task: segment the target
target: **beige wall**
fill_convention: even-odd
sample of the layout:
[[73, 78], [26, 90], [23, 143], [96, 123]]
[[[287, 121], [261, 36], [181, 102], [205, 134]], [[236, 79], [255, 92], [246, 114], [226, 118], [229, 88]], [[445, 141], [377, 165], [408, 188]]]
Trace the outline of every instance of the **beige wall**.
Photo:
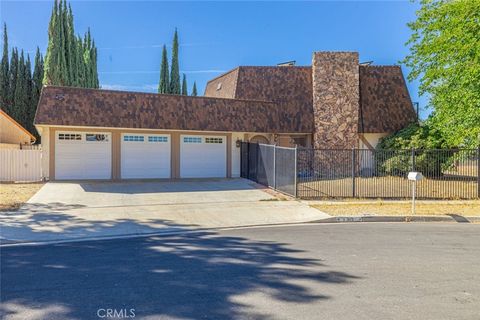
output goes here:
[[366, 134], [361, 134], [359, 142], [359, 149], [367, 149], [376, 148], [377, 145], [380, 139], [388, 135], [388, 133], [364, 133]]
[[14, 144], [4, 143], [0, 143], [0, 149], [20, 149], [20, 144]]
[[3, 114], [0, 112], [0, 143], [11, 144], [30, 144], [32, 138], [27, 133], [20, 128]]

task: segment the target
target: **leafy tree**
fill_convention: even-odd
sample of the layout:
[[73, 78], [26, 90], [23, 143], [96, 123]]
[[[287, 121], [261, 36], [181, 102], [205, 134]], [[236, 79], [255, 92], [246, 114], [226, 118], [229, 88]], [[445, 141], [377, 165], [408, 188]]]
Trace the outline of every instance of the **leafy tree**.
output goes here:
[[162, 51], [161, 63], [160, 74], [160, 78], [158, 90], [158, 93], [163, 94], [169, 93], [169, 70], [167, 54], [166, 46], [164, 44]]
[[479, 145], [480, 136], [480, 1], [461, 0], [457, 1], [445, 0], [420, 0], [421, 9], [417, 11], [417, 19], [408, 25], [413, 32], [407, 44], [410, 45], [410, 54], [404, 59], [404, 63], [411, 68], [409, 80], [420, 79], [420, 94], [428, 93], [431, 98], [430, 103], [433, 111], [428, 124], [435, 127], [449, 146], [464, 146], [475, 147]]
[[188, 96], [188, 92], [186, 76], [187, 75], [183, 74], [182, 84], [181, 93], [183, 95]]
[[0, 108], [7, 108], [10, 103], [8, 99], [9, 93], [9, 72], [8, 49], [8, 44], [7, 27], [4, 23], [3, 38], [3, 51], [1, 63], [0, 68]]
[[180, 94], [181, 92], [180, 76], [179, 69], [179, 59], [178, 55], [179, 53], [179, 49], [178, 36], [177, 29], [175, 29], [172, 48], [172, 58], [170, 78], [170, 88], [169, 93], [174, 94]]
[[196, 82], [194, 82], [191, 95], [193, 96], [197, 96], [197, 89]]

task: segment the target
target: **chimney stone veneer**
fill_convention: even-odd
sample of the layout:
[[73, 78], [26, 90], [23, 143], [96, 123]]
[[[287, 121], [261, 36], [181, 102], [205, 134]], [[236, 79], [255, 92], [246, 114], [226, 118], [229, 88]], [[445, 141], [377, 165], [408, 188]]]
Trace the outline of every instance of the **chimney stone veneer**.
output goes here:
[[315, 52], [313, 55], [312, 67], [313, 87], [313, 100], [314, 122], [315, 130], [313, 135], [315, 148], [325, 149], [329, 148], [334, 149], [347, 149], [358, 147], [358, 125], [360, 105], [359, 90], [359, 60], [358, 53], [354, 52]]

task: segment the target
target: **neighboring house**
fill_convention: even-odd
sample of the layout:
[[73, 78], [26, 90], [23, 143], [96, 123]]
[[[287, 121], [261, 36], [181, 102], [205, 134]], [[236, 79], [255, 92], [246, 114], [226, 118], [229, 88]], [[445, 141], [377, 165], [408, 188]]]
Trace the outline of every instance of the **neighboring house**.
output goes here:
[[37, 139], [28, 131], [12, 118], [4, 111], [0, 108], [0, 149], [19, 149], [23, 146], [33, 144]]
[[36, 115], [35, 123], [42, 137], [44, 169], [51, 179], [106, 179], [236, 177], [240, 176], [240, 150], [238, 141], [250, 141], [288, 146], [296, 145], [319, 148], [373, 148], [380, 137], [396, 131], [415, 121], [416, 117], [400, 66], [369, 66], [359, 64], [357, 52], [318, 52], [313, 55], [312, 67], [281, 66], [271, 67], [239, 67], [212, 80], [207, 85], [204, 97], [196, 97], [48, 86], [43, 88]]

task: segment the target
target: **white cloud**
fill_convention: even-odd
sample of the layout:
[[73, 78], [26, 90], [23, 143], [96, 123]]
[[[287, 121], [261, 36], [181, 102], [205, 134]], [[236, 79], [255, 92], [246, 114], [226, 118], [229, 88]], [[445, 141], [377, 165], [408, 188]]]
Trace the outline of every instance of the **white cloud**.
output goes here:
[[[133, 70], [129, 71], [100, 71], [97, 73], [102, 74], [159, 74], [159, 71], [153, 71], [143, 70], [145, 71], [137, 70]], [[215, 69], [205, 69], [203, 70], [180, 70], [180, 73], [191, 74], [212, 73], [221, 73], [225, 72], [225, 70]]]
[[152, 92], [156, 92], [158, 87], [158, 84], [147, 84], [138, 86], [132, 85], [112, 84], [101, 84], [101, 89], [111, 90], [120, 91], [131, 91]]

